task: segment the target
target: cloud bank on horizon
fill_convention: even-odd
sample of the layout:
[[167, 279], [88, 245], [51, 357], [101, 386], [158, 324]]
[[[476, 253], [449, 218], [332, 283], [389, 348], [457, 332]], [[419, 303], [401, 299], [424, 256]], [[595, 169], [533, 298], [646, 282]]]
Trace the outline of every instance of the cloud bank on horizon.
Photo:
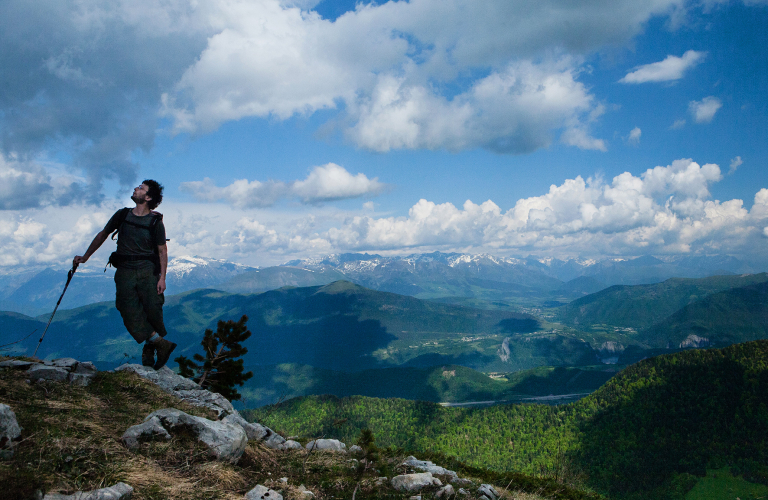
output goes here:
[[[456, 251], [518, 256], [598, 257], [611, 256], [700, 254], [734, 254], [765, 265], [763, 250], [768, 232], [768, 188], [756, 192], [751, 209], [745, 208], [742, 200], [712, 201], [709, 188], [724, 177], [716, 164], [701, 165], [689, 159], [680, 159], [667, 166], [656, 166], [636, 176], [626, 172], [608, 181], [599, 177], [566, 179], [561, 185], [552, 185], [547, 193], [519, 200], [506, 211], [490, 200], [477, 204], [468, 199], [462, 207], [421, 199], [403, 217], [352, 214], [333, 210], [318, 210], [310, 215], [277, 218], [265, 212], [263, 220], [229, 209], [221, 203], [208, 205], [174, 205], [166, 207], [166, 224], [172, 228], [172, 254], [213, 256], [251, 264], [278, 264], [297, 257], [303, 258], [343, 252], [403, 252]], [[82, 249], [113, 214], [106, 210], [78, 216], [73, 209], [69, 226], [18, 217], [15, 221], [0, 221], [0, 265], [60, 264]], [[56, 218], [60, 210], [44, 209], [37, 219]]]

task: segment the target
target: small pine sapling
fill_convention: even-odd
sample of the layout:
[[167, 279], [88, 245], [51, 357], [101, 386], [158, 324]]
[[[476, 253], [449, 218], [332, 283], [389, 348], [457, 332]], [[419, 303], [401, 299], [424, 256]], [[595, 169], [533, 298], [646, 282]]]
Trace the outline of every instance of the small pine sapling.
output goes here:
[[235, 385], [242, 385], [253, 376], [252, 372], [243, 373], [244, 367], [242, 359], [236, 359], [246, 354], [248, 349], [239, 344], [251, 337], [251, 332], [246, 329], [247, 316], [243, 315], [239, 321], [218, 321], [216, 333], [207, 328], [201, 343], [206, 355], [194, 354], [193, 361], [181, 355], [175, 359], [179, 366], [180, 375], [194, 380], [201, 387], [221, 394], [231, 401], [240, 400], [242, 396], [237, 392]]
[[358, 467], [358, 473], [361, 474], [369, 469], [373, 468], [374, 464], [379, 460], [379, 450], [375, 443], [375, 438], [373, 433], [369, 427], [362, 429], [358, 438], [357, 443], [363, 450], [363, 456]]

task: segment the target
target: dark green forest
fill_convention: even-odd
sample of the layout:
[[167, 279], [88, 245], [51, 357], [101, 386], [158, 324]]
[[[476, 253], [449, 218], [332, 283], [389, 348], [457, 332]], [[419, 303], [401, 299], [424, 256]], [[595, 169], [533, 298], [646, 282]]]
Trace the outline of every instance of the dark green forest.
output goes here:
[[252, 410], [248, 416], [284, 432], [305, 437], [334, 437], [352, 443], [363, 428], [371, 428], [378, 444], [444, 455], [471, 465], [499, 471], [511, 471], [559, 477], [615, 498], [632, 499], [651, 498], [680, 499], [711, 468], [727, 466], [750, 481], [768, 484], [768, 341], [762, 340], [717, 349], [685, 351], [644, 360], [623, 370], [592, 395], [570, 404], [557, 407], [531, 404], [499, 405], [486, 408], [447, 408], [427, 402], [359, 397], [341, 398], [322, 396], [297, 398], [278, 405]]
[[728, 275], [694, 279], [690, 278], [672, 278], [660, 283], [641, 285], [616, 285], [578, 299], [558, 309], [559, 318], [567, 324], [583, 326], [603, 324], [640, 329], [648, 328], [688, 305], [719, 292], [761, 283], [768, 281], [768, 274], [760, 273], [741, 276]]

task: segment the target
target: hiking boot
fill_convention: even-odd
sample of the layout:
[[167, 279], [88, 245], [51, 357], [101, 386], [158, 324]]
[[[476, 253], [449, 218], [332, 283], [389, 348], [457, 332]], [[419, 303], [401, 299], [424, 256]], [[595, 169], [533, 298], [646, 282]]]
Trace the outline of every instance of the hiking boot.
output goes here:
[[172, 352], [177, 346], [177, 344], [168, 341], [162, 338], [154, 343], [157, 353], [157, 360], [154, 365], [154, 369], [157, 370], [161, 368], [166, 364], [169, 359]]
[[142, 365], [148, 367], [152, 367], [155, 363], [155, 352], [156, 346], [151, 342], [145, 340], [144, 346], [142, 352]]

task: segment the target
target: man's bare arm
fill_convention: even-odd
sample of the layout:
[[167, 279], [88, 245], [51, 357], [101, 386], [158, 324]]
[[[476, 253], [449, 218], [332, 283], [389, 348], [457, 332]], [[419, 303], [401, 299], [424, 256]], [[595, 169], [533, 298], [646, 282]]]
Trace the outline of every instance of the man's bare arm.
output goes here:
[[165, 292], [166, 286], [166, 279], [167, 261], [168, 257], [167, 252], [167, 245], [158, 245], [158, 249], [160, 262], [160, 275], [157, 286], [157, 291], [159, 295]]
[[88, 261], [92, 254], [96, 252], [108, 237], [108, 233], [103, 230], [96, 235], [83, 256], [75, 256], [73, 260], [73, 266], [76, 266], [80, 264]]

